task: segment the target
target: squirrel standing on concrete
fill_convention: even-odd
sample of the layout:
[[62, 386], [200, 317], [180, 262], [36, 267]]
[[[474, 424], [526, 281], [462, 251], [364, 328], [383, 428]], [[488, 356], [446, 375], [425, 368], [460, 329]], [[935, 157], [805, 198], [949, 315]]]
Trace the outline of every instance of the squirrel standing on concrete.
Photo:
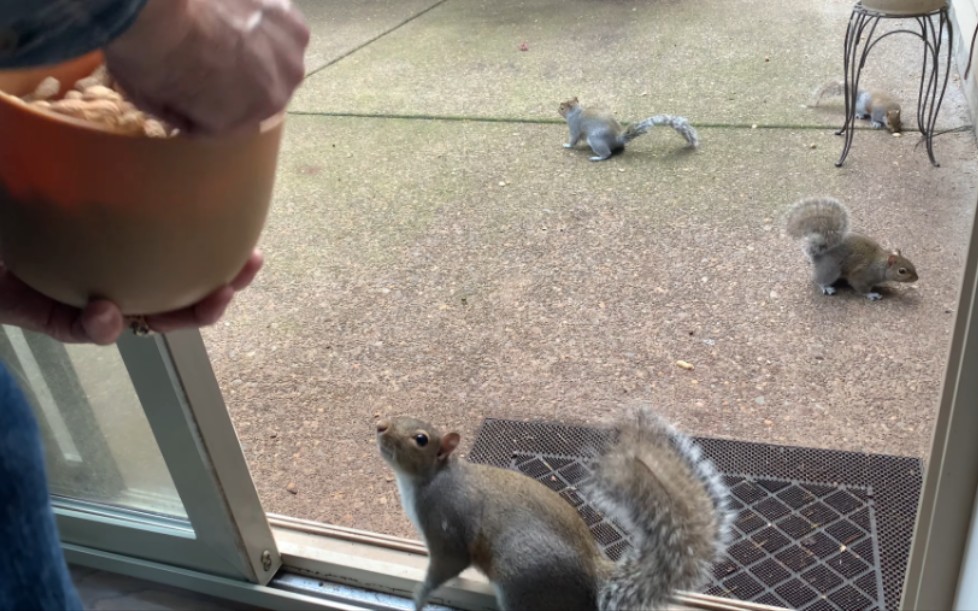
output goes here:
[[499, 606], [505, 611], [567, 611], [662, 609], [676, 590], [698, 588], [707, 580], [712, 564], [725, 547], [733, 514], [728, 505], [728, 493], [718, 472], [693, 441], [643, 408], [620, 427], [619, 437], [595, 458], [592, 474], [581, 489], [596, 508], [625, 528], [633, 545], [616, 564], [601, 554], [587, 525], [572, 506], [546, 485], [515, 471], [457, 460], [453, 453], [461, 441], [457, 432], [441, 434], [428, 423], [405, 416], [376, 423], [379, 452], [393, 469], [404, 510], [426, 542], [430, 559], [425, 579], [414, 595], [416, 609], [422, 608], [432, 592], [472, 564], [492, 581]]
[[[858, 89], [855, 106], [855, 117], [862, 119], [869, 119], [873, 127], [879, 129], [884, 127], [892, 133], [898, 133], [902, 130], [901, 117], [901, 106], [889, 95], [881, 91]], [[816, 89], [810, 106], [815, 107], [825, 95], [844, 95], [846, 90], [845, 85], [842, 81], [831, 81]]]
[[589, 158], [593, 162], [607, 159], [614, 153], [623, 151], [626, 144], [638, 136], [644, 134], [656, 125], [669, 125], [684, 137], [690, 147], [697, 148], [699, 143], [696, 131], [684, 117], [668, 115], [656, 115], [623, 128], [610, 113], [588, 110], [582, 107], [576, 97], [559, 104], [558, 113], [565, 119], [569, 127], [569, 141], [564, 144], [564, 148], [573, 148], [583, 137], [596, 155]]
[[899, 250], [888, 251], [869, 237], [849, 232], [849, 214], [845, 206], [836, 199], [825, 197], [803, 199], [792, 205], [787, 214], [787, 233], [792, 237], [805, 239], [804, 251], [812, 261], [814, 279], [826, 296], [837, 292], [833, 285], [840, 279], [844, 279], [855, 290], [871, 300], [881, 299], [881, 294], [873, 291], [874, 287], [886, 281], [913, 282], [919, 278], [912, 262], [901, 254]]

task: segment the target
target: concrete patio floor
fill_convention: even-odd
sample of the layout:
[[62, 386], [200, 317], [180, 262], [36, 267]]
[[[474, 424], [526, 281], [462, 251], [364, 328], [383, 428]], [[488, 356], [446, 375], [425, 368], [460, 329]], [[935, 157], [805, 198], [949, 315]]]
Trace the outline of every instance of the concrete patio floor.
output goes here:
[[[375, 452], [372, 423], [379, 414], [407, 413], [460, 431], [469, 444], [484, 416], [603, 424], [633, 402], [648, 402], [681, 428], [696, 435], [915, 456], [928, 451], [978, 189], [978, 149], [955, 71], [941, 111], [938, 129], [965, 128], [935, 138], [939, 168], [932, 167], [915, 131], [896, 138], [883, 131], [859, 130], [844, 168], [833, 166], [841, 150], [842, 100], [804, 107], [817, 85], [842, 75], [842, 42], [852, 2], [839, 0], [809, 3], [763, 0], [440, 0], [299, 1], [313, 27], [306, 82], [292, 103], [271, 217], [262, 241], [267, 267], [205, 339], [266, 510], [347, 526], [414, 537], [399, 507], [392, 476]], [[922, 278], [873, 303], [849, 291], [825, 298], [811, 281], [800, 247], [782, 234], [784, 208], [801, 196], [834, 195], [850, 205], [855, 227], [912, 257]], [[576, 94], [584, 104], [601, 103], [626, 122], [659, 113], [682, 114], [698, 127], [703, 147], [691, 152], [669, 128], [656, 129], [607, 162], [590, 163], [587, 150], [565, 151], [566, 128], [555, 112], [559, 102]], [[889, 90], [904, 103], [905, 123], [915, 116], [921, 42], [909, 36], [893, 36], [871, 53], [863, 81]]]

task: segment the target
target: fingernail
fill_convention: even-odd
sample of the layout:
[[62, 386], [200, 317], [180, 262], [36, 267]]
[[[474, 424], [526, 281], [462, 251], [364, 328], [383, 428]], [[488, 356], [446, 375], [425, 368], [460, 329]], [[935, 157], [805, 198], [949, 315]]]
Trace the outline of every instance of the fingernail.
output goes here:
[[113, 312], [109, 310], [104, 310], [95, 314], [93, 322], [102, 327], [109, 326], [113, 324], [115, 320], [115, 316]]
[[120, 331], [120, 327], [117, 314], [110, 309], [106, 308], [96, 312], [90, 316], [86, 322], [85, 327], [87, 333], [92, 341], [98, 344], [103, 345], [110, 344], [116, 340]]

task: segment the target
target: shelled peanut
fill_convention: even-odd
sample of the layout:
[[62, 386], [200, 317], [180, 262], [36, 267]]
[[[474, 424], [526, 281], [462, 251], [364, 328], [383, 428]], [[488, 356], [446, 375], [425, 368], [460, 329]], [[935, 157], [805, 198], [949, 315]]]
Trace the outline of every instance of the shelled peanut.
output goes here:
[[135, 107], [115, 86], [104, 64], [98, 68], [90, 75], [77, 81], [61, 98], [57, 97], [61, 89], [61, 83], [55, 77], [48, 77], [41, 81], [32, 93], [19, 97], [0, 92], [6, 98], [49, 111], [110, 127], [113, 131], [131, 135], [144, 135], [149, 137], [162, 138], [176, 135], [177, 130]]

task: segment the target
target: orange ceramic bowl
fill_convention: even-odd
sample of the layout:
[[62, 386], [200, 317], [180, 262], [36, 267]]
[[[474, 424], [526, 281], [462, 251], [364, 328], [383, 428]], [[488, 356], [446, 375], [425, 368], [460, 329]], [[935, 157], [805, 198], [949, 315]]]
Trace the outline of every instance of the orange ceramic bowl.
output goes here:
[[[81, 307], [93, 298], [110, 298], [127, 314], [154, 314], [191, 305], [239, 273], [257, 242], [269, 209], [284, 118], [271, 119], [254, 133], [225, 138], [154, 138], [117, 134], [99, 126], [41, 111], [0, 96], [0, 254], [5, 265], [31, 287], [61, 302]], [[47, 75], [58, 77], [65, 89], [97, 67], [103, 59], [97, 52], [57, 66], [19, 71], [0, 71], [0, 90], [17, 95], [28, 93]]]

